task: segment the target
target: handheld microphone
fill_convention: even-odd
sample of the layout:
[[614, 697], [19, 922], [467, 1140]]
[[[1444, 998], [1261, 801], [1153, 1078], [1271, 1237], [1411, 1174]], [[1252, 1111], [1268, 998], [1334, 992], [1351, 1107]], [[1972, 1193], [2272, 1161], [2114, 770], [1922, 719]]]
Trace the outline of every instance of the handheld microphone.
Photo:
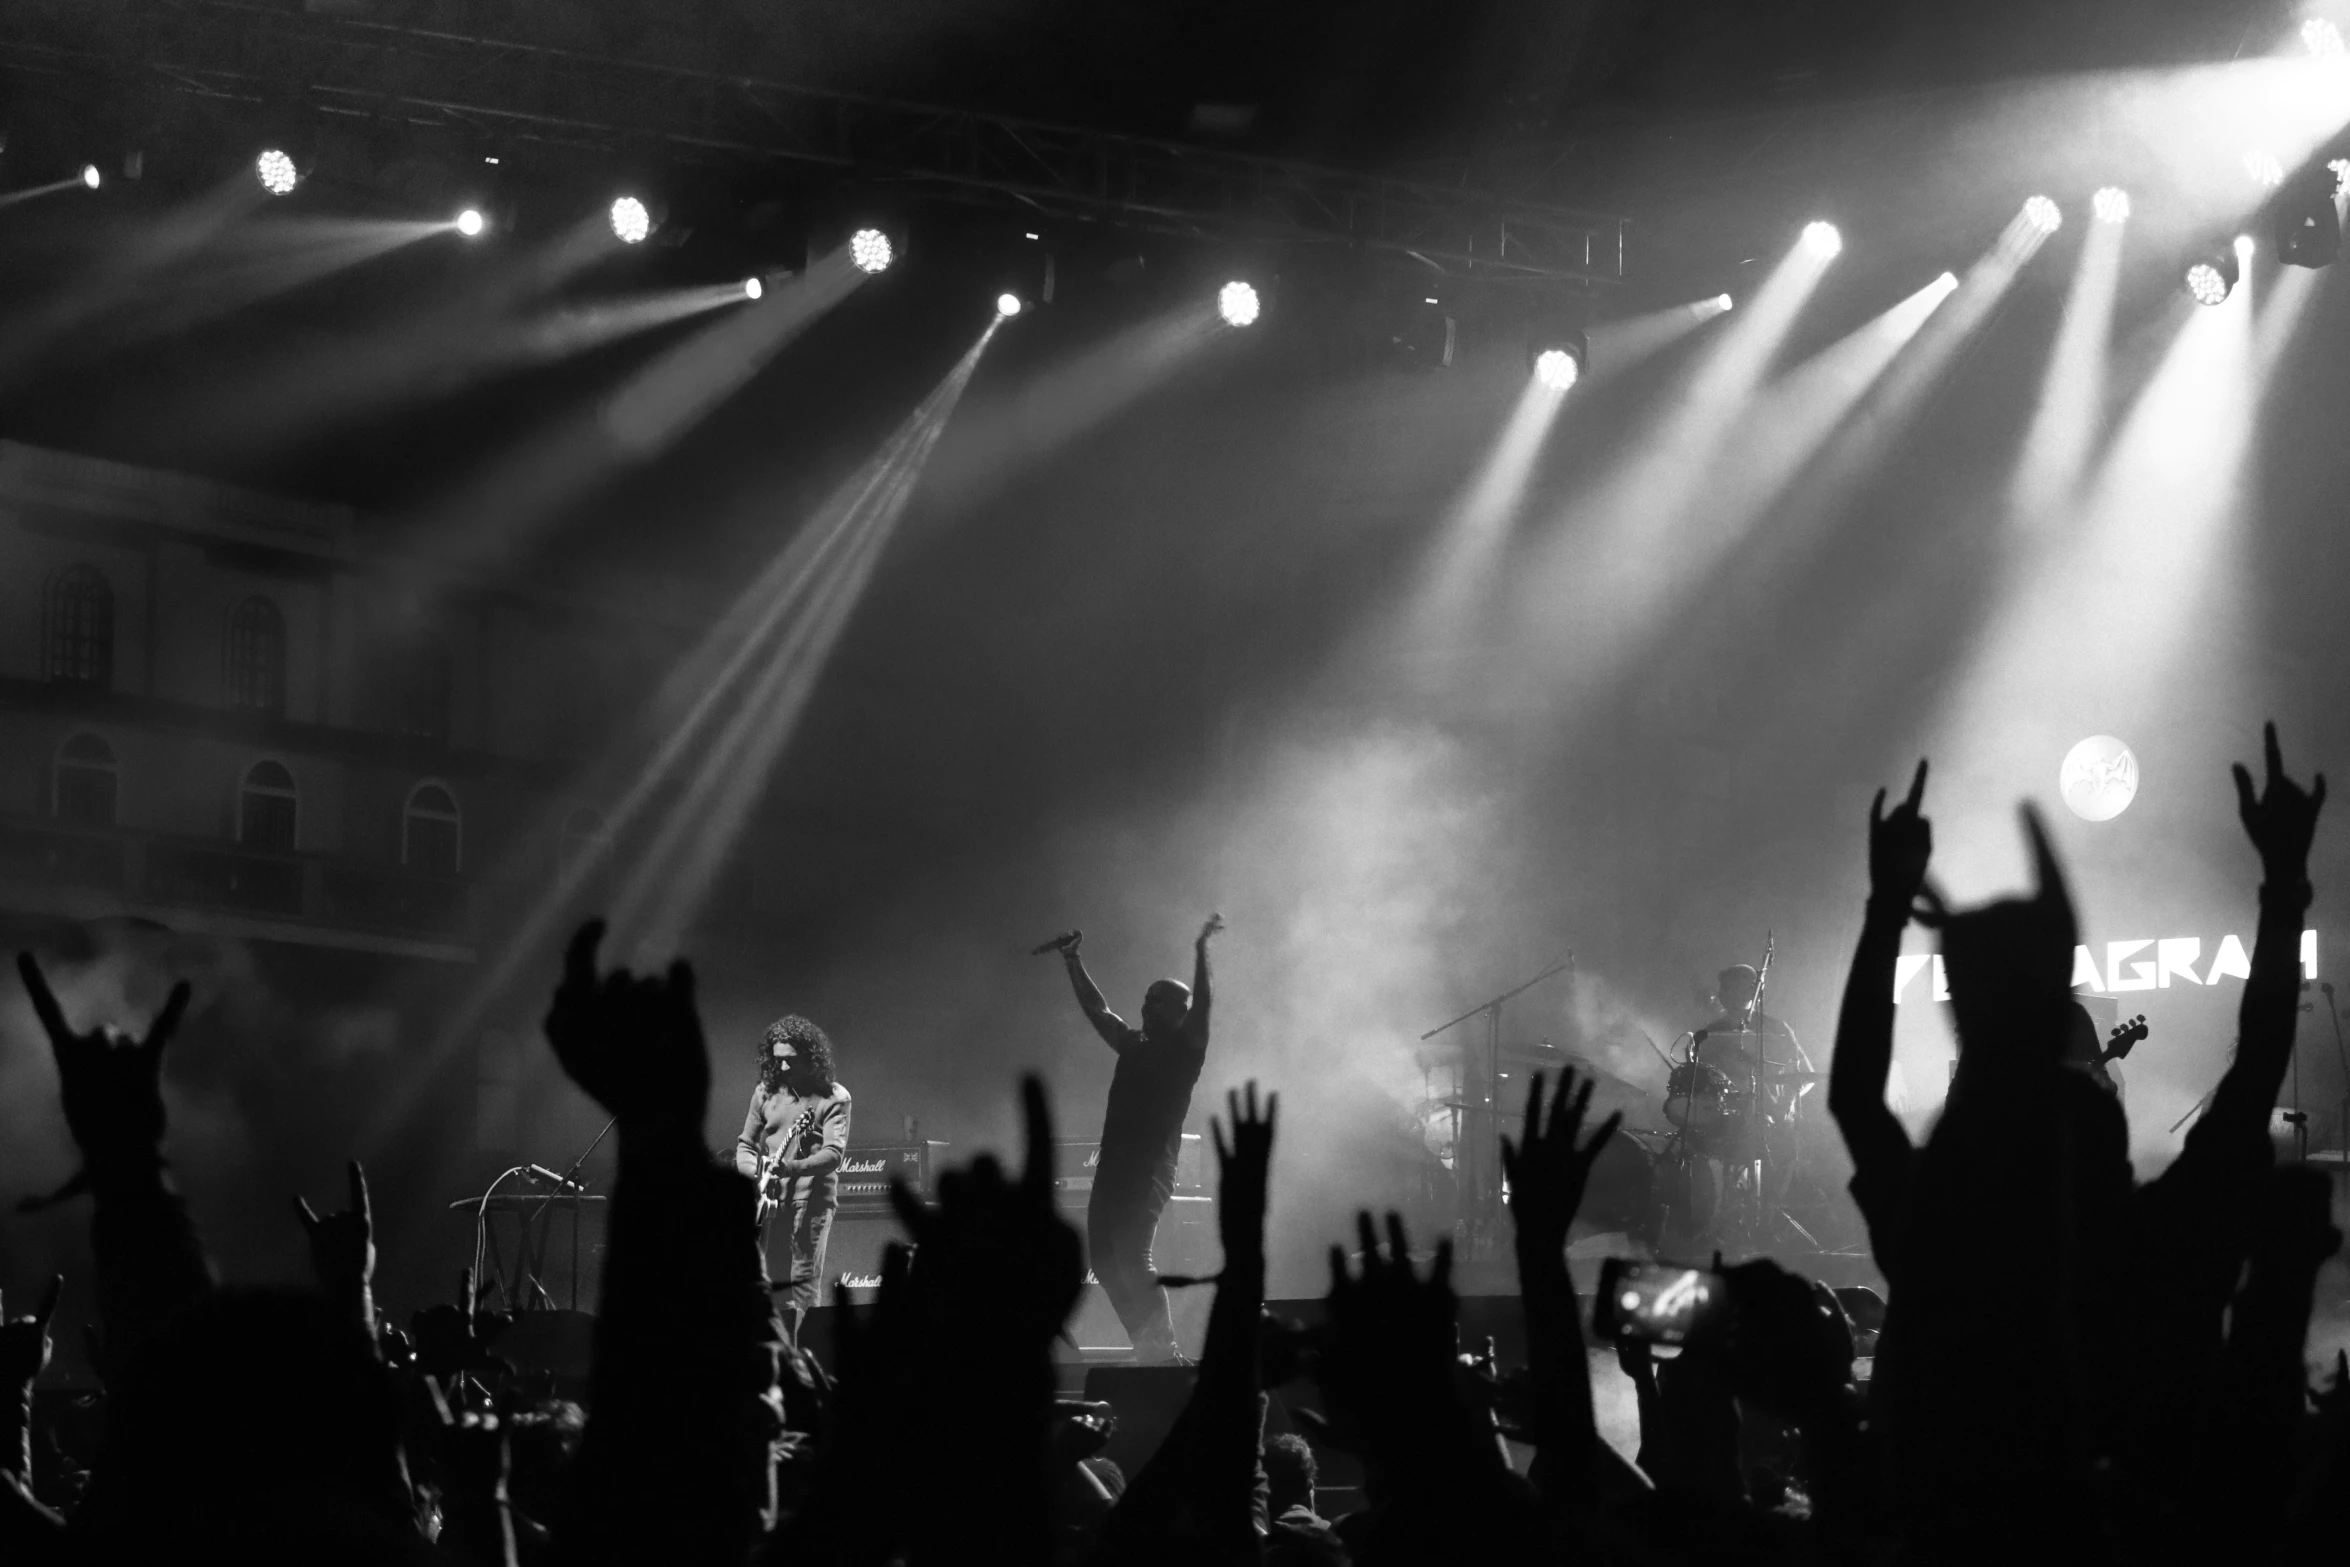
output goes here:
[[1033, 948], [1030, 955], [1035, 956], [1058, 951], [1064, 951], [1081, 937], [1081, 932], [1074, 929], [1063, 933]]

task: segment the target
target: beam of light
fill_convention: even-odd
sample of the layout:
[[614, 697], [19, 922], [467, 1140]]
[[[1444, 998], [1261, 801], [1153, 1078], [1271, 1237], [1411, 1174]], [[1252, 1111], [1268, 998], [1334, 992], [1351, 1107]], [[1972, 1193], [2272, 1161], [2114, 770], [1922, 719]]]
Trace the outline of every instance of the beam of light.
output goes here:
[[564, 865], [552, 886], [524, 912], [443, 1023], [409, 1084], [379, 1106], [363, 1142], [374, 1148], [396, 1133], [438, 1068], [472, 1040], [494, 1008], [507, 1004], [527, 965], [549, 963], [570, 922], [586, 917], [583, 897], [614, 865], [617, 846], [666, 799], [652, 842], [632, 860], [608, 910], [616, 936], [606, 953], [668, 954], [693, 912], [723, 866], [726, 850], [736, 838], [921, 474], [921, 467], [995, 332], [994, 323], [889, 439], [757, 573], [664, 683], [664, 696], [683, 701], [606, 814], [604, 834], [594, 848]]
[[1673, 305], [1622, 319], [1598, 323], [1589, 328], [1590, 360], [1584, 377], [1591, 387], [1601, 384], [1650, 359], [1732, 308], [1731, 295], [1721, 294], [1683, 304]]
[[[658, 455], [736, 391], [803, 331], [853, 292], [865, 277], [839, 252], [812, 265], [806, 275], [782, 284], [655, 357], [584, 417], [570, 416], [407, 521], [430, 541], [443, 566], [467, 573], [492, 569], [526, 551], [569, 505], [620, 472]], [[737, 285], [714, 285], [706, 292], [713, 302], [741, 303]]]
[[836, 492], [807, 533], [815, 538], [775, 600], [762, 668], [613, 901], [613, 927], [647, 961], [676, 951], [719, 877], [797, 724], [924, 471], [929, 457], [995, 332], [992, 323], [871, 461]]
[[137, 341], [175, 334], [304, 287], [448, 231], [445, 222], [370, 220], [302, 216], [272, 219], [235, 229], [150, 299], [93, 324], [76, 351], [103, 353]]
[[1211, 302], [1188, 300], [1044, 368], [1013, 388], [976, 394], [932, 459], [929, 482], [935, 505], [967, 508], [984, 500], [1027, 467], [1050, 458], [1082, 436], [1108, 423], [1192, 364], [1237, 351], [1246, 334], [1225, 330]]
[[470, 276], [461, 294], [393, 319], [355, 342], [310, 343], [285, 351], [227, 382], [215, 381], [173, 414], [168, 425], [191, 447], [250, 457], [288, 450], [330, 429], [421, 399], [448, 394], [481, 379], [556, 359], [729, 302], [701, 289], [679, 290], [532, 315], [525, 313], [607, 251], [612, 243], [599, 216]]
[[2125, 231], [2120, 221], [2092, 223], [2084, 237], [2041, 388], [2038, 403], [2008, 487], [2007, 504], [2011, 525], [2030, 529], [2056, 517], [2071, 500], [2091, 454], [2105, 404], [2110, 337]]
[[2176, 335], [2101, 456], [2074, 516], [2021, 542], [2006, 564], [1996, 605], [1975, 636], [1976, 655], [1942, 702], [1929, 742], [1946, 814], [1937, 824], [1937, 871], [1959, 897], [1980, 896], [2014, 874], [2013, 800], [2045, 795], [2056, 759], [2085, 733], [2171, 733], [2183, 719], [2178, 706], [2188, 691], [2198, 711], [2224, 707], [2243, 672], [2234, 667], [2244, 595], [2227, 535], [2238, 508], [2255, 413], [2249, 285], [2216, 308], [2175, 301]]
[[1424, 584], [1404, 611], [1397, 649], [1408, 662], [1441, 655], [1468, 626], [1471, 606], [1481, 601], [1511, 525], [1522, 506], [1526, 484], [1545, 439], [1566, 402], [1530, 377], [1498, 438], [1440, 524], [1423, 574]]
[[84, 171], [71, 177], [0, 193], [0, 208], [5, 208], [46, 196], [76, 190], [94, 190], [98, 188], [96, 166], [87, 166]]
[[122, 241], [109, 244], [66, 288], [10, 312], [0, 326], [0, 388], [16, 383], [39, 366], [44, 356], [87, 324], [140, 297], [155, 276], [205, 249], [266, 198], [251, 179], [240, 175], [134, 229]]
[[1530, 680], [1552, 685], [1566, 677], [1579, 695], [1610, 679], [1620, 665], [1609, 649], [1627, 646], [1650, 625], [1656, 606], [1683, 578], [1685, 539], [1704, 529], [1720, 502], [1713, 473], [1765, 373], [1830, 261], [1801, 239], [1772, 271], [1748, 306], [1735, 312], [1707, 346], [1652, 432], [1569, 504], [1565, 526], [1516, 577], [1511, 613], [1534, 649], [1521, 666]]
[[1959, 279], [1946, 273], [1928, 288], [1940, 291], [1928, 302], [1924, 290], [1909, 303], [1922, 310], [1914, 336], [1831, 435], [1785, 499], [1763, 545], [1771, 561], [1789, 562], [1827, 532], [1852, 496], [1926, 411], [1963, 351], [1973, 343], [2022, 270], [2049, 237], [2048, 214], [2027, 201], [1991, 248]]

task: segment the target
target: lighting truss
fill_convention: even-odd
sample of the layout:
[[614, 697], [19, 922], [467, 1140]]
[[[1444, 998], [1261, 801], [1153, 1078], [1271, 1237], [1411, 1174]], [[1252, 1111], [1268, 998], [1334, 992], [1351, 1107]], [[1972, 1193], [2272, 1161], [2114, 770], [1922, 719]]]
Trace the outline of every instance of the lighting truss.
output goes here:
[[1625, 281], [1625, 219], [1448, 184], [1392, 179], [1174, 142], [1111, 134], [388, 23], [312, 16], [226, 0], [157, 0], [117, 13], [101, 36], [82, 28], [68, 40], [0, 36], [0, 71], [101, 78], [142, 91], [274, 104], [295, 96], [318, 115], [351, 116], [618, 154], [651, 146], [679, 161], [746, 160], [827, 168], [945, 199], [1016, 210], [1033, 219], [1102, 222], [1211, 242], [1338, 245], [1411, 257], [1449, 272], [1605, 288]]

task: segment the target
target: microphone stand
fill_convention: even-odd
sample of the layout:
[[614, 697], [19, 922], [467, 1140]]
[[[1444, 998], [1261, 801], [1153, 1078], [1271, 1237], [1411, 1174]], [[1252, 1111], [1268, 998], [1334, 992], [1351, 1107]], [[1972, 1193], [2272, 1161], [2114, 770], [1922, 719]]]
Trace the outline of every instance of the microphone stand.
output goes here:
[[[1501, 1207], [1501, 1197], [1497, 1155], [1488, 1158], [1488, 1145], [1498, 1148], [1493, 1126], [1473, 1130], [1467, 1117], [1482, 1116], [1490, 1123], [1500, 1114], [1498, 1085], [1501, 1044], [1501, 1011], [1504, 1003], [1557, 974], [1573, 970], [1575, 959], [1571, 950], [1562, 959], [1526, 981], [1421, 1034], [1423, 1043], [1481, 1015], [1487, 1019], [1481, 1093], [1471, 1105], [1466, 1070], [1459, 1075], [1460, 1091], [1455, 1094], [1454, 1170], [1457, 1219], [1468, 1255], [1480, 1258], [1487, 1249], [1492, 1213]], [[1464, 1067], [1472, 1060], [1476, 1045], [1464, 1045], [1462, 1055]]]
[[[551, 1203], [566, 1192], [570, 1195], [573, 1215], [573, 1251], [571, 1262], [570, 1310], [578, 1310], [580, 1213], [581, 1205], [579, 1199], [584, 1193], [584, 1183], [577, 1180], [578, 1172], [616, 1124], [617, 1115], [609, 1120], [561, 1178], [555, 1193], [549, 1194], [539, 1211], [543, 1214]], [[552, 1301], [541, 1285], [539, 1294], [547, 1300], [548, 1309], [552, 1309]]]

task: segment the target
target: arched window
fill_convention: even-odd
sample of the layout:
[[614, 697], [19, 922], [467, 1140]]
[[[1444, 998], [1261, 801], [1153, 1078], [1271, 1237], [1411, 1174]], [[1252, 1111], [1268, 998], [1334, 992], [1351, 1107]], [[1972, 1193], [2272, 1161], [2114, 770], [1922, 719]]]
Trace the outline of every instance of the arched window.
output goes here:
[[276, 852], [291, 852], [297, 847], [298, 795], [293, 775], [282, 763], [263, 759], [247, 769], [240, 787], [238, 807], [238, 841], [247, 848]]
[[594, 862], [606, 845], [607, 825], [603, 814], [592, 807], [580, 806], [567, 813], [560, 827], [558, 839], [558, 872], [566, 877], [578, 875]]
[[284, 709], [286, 642], [283, 616], [273, 600], [255, 595], [239, 602], [230, 613], [227, 638], [226, 683], [230, 706], [278, 713]]
[[453, 794], [440, 783], [428, 781], [417, 784], [409, 793], [403, 814], [402, 863], [412, 870], [432, 875], [453, 876], [461, 869], [462, 820]]
[[111, 826], [116, 822], [118, 795], [118, 771], [115, 756], [108, 744], [93, 734], [77, 734], [65, 742], [56, 756], [52, 809], [59, 820], [84, 826]]
[[98, 570], [79, 563], [54, 575], [44, 592], [44, 638], [46, 677], [53, 681], [107, 688], [111, 686], [113, 647], [113, 594], [109, 582]]

